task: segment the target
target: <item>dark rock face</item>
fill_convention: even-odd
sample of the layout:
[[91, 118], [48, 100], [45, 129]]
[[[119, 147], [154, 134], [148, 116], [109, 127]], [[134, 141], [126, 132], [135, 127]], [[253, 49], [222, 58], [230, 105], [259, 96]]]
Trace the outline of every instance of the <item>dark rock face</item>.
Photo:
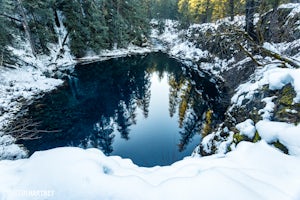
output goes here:
[[224, 82], [225, 86], [228, 88], [230, 94], [232, 95], [234, 92], [235, 88], [241, 84], [242, 83], [248, 80], [249, 78], [254, 72], [256, 68], [255, 64], [251, 61], [249, 59], [249, 62], [247, 62], [242, 66], [238, 66], [231, 68], [228, 70], [223, 72], [222, 75], [225, 81]]
[[273, 42], [277, 43], [284, 42], [291, 42], [298, 38], [299, 40], [300, 36], [300, 30], [297, 28], [298, 26], [296, 22], [300, 19], [300, 15], [299, 13], [291, 14], [292, 8], [278, 8], [280, 9], [273, 10], [267, 13], [266, 15], [262, 16], [261, 21], [260, 29], [264, 37], [264, 40], [268, 42]]

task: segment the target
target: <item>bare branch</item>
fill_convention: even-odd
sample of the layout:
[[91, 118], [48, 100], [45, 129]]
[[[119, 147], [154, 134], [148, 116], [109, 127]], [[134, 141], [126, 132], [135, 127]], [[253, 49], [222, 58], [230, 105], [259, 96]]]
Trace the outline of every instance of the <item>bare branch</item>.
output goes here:
[[39, 134], [48, 133], [54, 133], [61, 132], [61, 130], [50, 130], [52, 131], [46, 130], [41, 130], [37, 128], [41, 125], [41, 122], [35, 122], [31, 119], [24, 118], [26, 119], [17, 120], [12, 123], [7, 127], [4, 129], [5, 134], [13, 136], [17, 140], [33, 140], [41, 138], [41, 135]]
[[300, 68], [300, 61], [294, 60], [292, 59], [279, 54], [272, 51], [263, 47], [264, 46], [256, 46], [260, 49], [266, 54], [277, 59], [287, 63], [296, 68]]
[[254, 63], [258, 66], [262, 66], [264, 64], [262, 64], [256, 60], [252, 54], [245, 48], [240, 44], [238, 44], [239, 48], [244, 52], [245, 52], [247, 56], [249, 56]]
[[17, 21], [21, 23], [22, 23], [22, 20], [19, 19], [11, 16], [4, 13], [0, 13], [0, 17], [1, 16], [8, 18], [12, 20]]

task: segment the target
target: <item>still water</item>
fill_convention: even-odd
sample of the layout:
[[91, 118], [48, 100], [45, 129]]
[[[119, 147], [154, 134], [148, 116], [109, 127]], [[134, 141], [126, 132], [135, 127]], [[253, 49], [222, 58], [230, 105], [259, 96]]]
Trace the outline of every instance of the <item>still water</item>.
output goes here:
[[191, 154], [193, 150], [200, 142], [202, 130], [205, 125], [205, 116], [208, 111], [213, 111], [213, 118], [217, 119], [222, 116], [222, 109], [219, 102], [219, 93], [215, 86], [205, 74], [190, 70], [175, 60], [162, 53], [152, 53], [145, 56], [133, 56], [85, 65], [77, 65], [73, 74], [69, 77], [64, 86], [53, 92], [48, 94], [29, 107], [29, 117], [41, 123], [40, 130], [54, 130], [59, 131], [54, 133], [43, 133], [39, 139], [31, 141], [18, 141], [31, 152], [64, 146], [76, 146], [84, 148], [96, 147], [100, 149], [107, 155], [116, 155], [126, 158], [130, 158], [135, 164], [148, 167], [158, 165], [169, 165]]

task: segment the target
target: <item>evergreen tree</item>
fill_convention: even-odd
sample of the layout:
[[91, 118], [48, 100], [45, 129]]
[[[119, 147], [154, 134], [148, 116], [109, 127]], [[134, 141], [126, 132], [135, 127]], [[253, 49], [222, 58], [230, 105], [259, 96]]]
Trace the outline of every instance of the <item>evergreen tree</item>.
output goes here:
[[178, 17], [178, 6], [177, 8], [178, 1], [176, 0], [152, 0], [152, 13], [154, 13], [152, 17], [154, 18], [163, 19], [177, 19]]
[[146, 10], [141, 1], [135, 0], [126, 0], [128, 1], [114, 0], [111, 1], [107, 0], [88, 0], [84, 1], [78, 0], [57, 0], [57, 9], [62, 11], [65, 18], [64, 23], [70, 33], [71, 43], [71, 49], [74, 55], [78, 57], [84, 56], [88, 51], [92, 51], [98, 54], [101, 49], [112, 48], [116, 45], [117, 46], [122, 47], [126, 46], [133, 41], [137, 44], [141, 44], [142, 42], [143, 35], [148, 35], [149, 27], [146, 17]]
[[48, 53], [48, 49], [47, 44], [57, 42], [57, 37], [54, 30], [54, 14], [53, 10], [54, 0], [23, 0], [22, 3], [24, 7], [26, 13], [25, 14], [26, 16], [29, 29], [34, 48], [38, 53]]
[[178, 11], [180, 12], [182, 21], [187, 21], [197, 23], [204, 23], [218, 20], [218, 19], [230, 16], [232, 21], [235, 14], [243, 14], [245, 9], [241, 9], [242, 5], [246, 4], [245, 3], [245, 0], [179, 0], [178, 3]]
[[0, 47], [1, 45], [0, 54], [0, 66], [4, 66], [13, 64], [15, 62], [11, 51], [10, 51], [8, 47], [9, 45], [13, 46], [12, 39], [12, 32], [14, 28], [11, 21], [13, 20], [17, 20], [17, 19], [10, 15], [11, 12], [14, 7], [13, 1], [7, 0], [0, 0]]
[[69, 0], [71, 1], [63, 0], [58, 0], [56, 4], [57, 9], [62, 11], [63, 14], [65, 18], [64, 19], [64, 24], [66, 27], [69, 33], [70, 37], [70, 47], [72, 51], [73, 54], [78, 57], [84, 55], [85, 51], [85, 49], [88, 43], [87, 39], [89, 38], [89, 33], [87, 24], [85, 24], [84, 19], [84, 14], [81, 9], [81, 5], [79, 1], [77, 0]]

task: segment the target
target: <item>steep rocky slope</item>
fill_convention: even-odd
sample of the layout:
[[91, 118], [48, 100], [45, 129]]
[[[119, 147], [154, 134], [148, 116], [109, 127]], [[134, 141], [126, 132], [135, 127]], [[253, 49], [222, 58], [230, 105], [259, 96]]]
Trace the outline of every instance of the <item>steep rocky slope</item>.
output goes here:
[[[226, 113], [224, 122], [220, 124], [215, 124], [213, 132], [204, 138], [196, 152], [202, 155], [207, 155], [227, 152], [234, 148], [240, 141], [249, 141], [256, 142], [262, 139], [255, 125], [262, 121], [283, 122], [296, 125], [300, 122], [299, 114], [300, 110], [297, 87], [299, 70], [294, 69], [300, 65], [300, 4], [287, 4], [279, 7], [277, 11], [272, 10], [265, 14], [256, 18], [256, 25], [258, 33], [261, 37], [259, 41], [254, 42], [243, 30], [244, 26], [244, 17], [235, 17], [234, 21], [223, 19], [213, 23], [193, 25], [186, 30], [180, 30], [177, 22], [167, 20], [165, 30], [161, 33], [157, 30], [152, 32], [153, 37], [160, 40], [164, 47], [161, 49], [190, 66], [195, 70], [208, 72], [221, 81], [220, 88], [226, 91], [228, 95], [224, 100], [224, 104], [228, 104], [228, 109]], [[268, 142], [288, 154], [289, 150], [278, 137]], [[251, 134], [247, 135], [244, 130], [246, 128], [251, 129]], [[153, 21], [154, 28], [158, 22]]]

